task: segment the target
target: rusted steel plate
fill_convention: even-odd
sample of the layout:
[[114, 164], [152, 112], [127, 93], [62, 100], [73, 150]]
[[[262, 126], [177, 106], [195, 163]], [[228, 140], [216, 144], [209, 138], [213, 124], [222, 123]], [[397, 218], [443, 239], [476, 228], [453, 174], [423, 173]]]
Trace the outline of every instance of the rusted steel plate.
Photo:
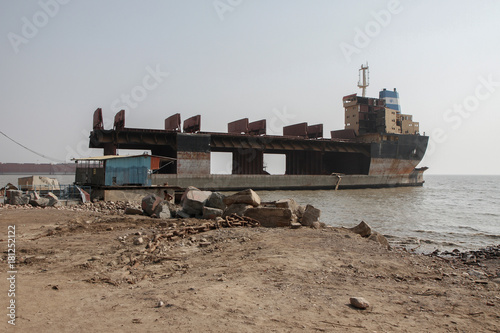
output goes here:
[[266, 135], [266, 120], [264, 119], [262, 120], [260, 120], [252, 122], [248, 124], [248, 133], [252, 135]]
[[177, 113], [165, 119], [165, 124], [164, 122], [165, 128], [165, 130], [172, 131], [180, 132], [181, 130], [181, 117], [179, 113]]
[[103, 129], [103, 123], [102, 110], [103, 109], [99, 108], [94, 112], [93, 119], [93, 129]]
[[114, 128], [118, 130], [120, 129], [124, 129], [125, 127], [125, 110], [121, 110], [115, 115], [114, 122]]
[[307, 137], [307, 123], [306, 122], [287, 126], [283, 127], [283, 135], [286, 136], [290, 136]]
[[334, 139], [354, 139], [356, 136], [355, 131], [352, 129], [345, 129], [343, 130], [339, 130], [331, 131], [331, 138]]
[[201, 115], [197, 115], [192, 117], [185, 120], [183, 126], [183, 132], [188, 133], [195, 133], [200, 131], [201, 125]]
[[370, 164], [369, 175], [403, 175], [411, 173], [418, 164], [420, 162], [417, 160], [411, 160], [388, 158], [372, 158]]
[[247, 134], [249, 129], [249, 122], [248, 118], [244, 118], [228, 123], [228, 133]]
[[323, 136], [323, 124], [318, 124], [314, 125], [311, 125], [307, 127], [307, 134], [308, 138], [322, 138]]

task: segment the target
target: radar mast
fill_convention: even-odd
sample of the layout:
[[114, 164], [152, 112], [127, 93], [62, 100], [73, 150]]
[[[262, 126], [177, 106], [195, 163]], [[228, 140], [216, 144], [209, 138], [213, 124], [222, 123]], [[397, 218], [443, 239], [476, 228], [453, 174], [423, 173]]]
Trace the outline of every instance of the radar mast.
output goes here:
[[369, 67], [367, 62], [366, 66], [361, 65], [361, 67], [359, 70], [359, 74], [358, 87], [362, 89], [362, 97], [366, 97], [366, 89], [369, 85]]

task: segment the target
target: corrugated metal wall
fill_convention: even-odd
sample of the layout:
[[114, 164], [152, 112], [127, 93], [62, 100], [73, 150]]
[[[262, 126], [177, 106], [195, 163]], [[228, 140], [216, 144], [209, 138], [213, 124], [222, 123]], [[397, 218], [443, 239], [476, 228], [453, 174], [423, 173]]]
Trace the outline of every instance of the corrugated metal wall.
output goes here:
[[132, 184], [141, 185], [150, 185], [151, 181], [148, 177], [148, 171], [151, 166], [151, 156], [138, 156], [136, 157], [111, 159], [106, 161], [105, 170], [106, 168], [105, 177], [105, 186]]

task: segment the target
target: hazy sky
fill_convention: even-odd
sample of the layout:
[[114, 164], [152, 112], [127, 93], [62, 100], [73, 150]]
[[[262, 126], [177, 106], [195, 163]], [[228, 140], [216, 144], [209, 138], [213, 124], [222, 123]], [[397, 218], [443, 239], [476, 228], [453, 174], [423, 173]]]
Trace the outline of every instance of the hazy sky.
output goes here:
[[[377, 97], [381, 88], [398, 89], [403, 113], [412, 114], [430, 140], [429, 150], [420, 166], [430, 166], [429, 173], [450, 174], [499, 174], [500, 156], [500, 1], [351, 1], [317, 0], [310, 1], [260, 0], [109, 1], [79, 0], [4, 1], [0, 1], [0, 86], [1, 110], [0, 131], [33, 150], [57, 160], [68, 161], [74, 157], [102, 155], [102, 150], [88, 149], [88, 135], [92, 128], [92, 116], [95, 108], [102, 107], [107, 128], [112, 127], [113, 115], [123, 107], [126, 111], [126, 127], [162, 129], [165, 118], [179, 111], [183, 119], [201, 113], [203, 131], [226, 131], [228, 122], [246, 117], [252, 121], [265, 118], [268, 122], [268, 133], [281, 134], [282, 126], [300, 122], [323, 123], [327, 138], [330, 130], [343, 129], [342, 96], [357, 92], [358, 69], [362, 63], [370, 63], [369, 97]], [[0, 162], [49, 162], [0, 135]]]

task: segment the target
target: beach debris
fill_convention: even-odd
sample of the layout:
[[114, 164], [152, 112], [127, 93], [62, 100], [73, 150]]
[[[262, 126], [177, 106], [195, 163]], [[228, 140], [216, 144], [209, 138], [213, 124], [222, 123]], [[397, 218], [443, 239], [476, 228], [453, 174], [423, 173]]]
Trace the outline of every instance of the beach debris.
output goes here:
[[500, 244], [495, 246], [491, 246], [477, 250], [466, 251], [462, 252], [456, 248], [452, 251], [445, 251], [441, 252], [437, 250], [427, 255], [434, 256], [440, 258], [445, 258], [449, 257], [456, 258], [460, 260], [465, 264], [470, 265], [475, 265], [479, 266], [483, 260], [494, 259], [500, 258]]
[[26, 205], [28, 204], [30, 200], [30, 196], [25, 194], [23, 194], [23, 191], [17, 190], [9, 190], [5, 193], [7, 193], [8, 203], [12, 205]]
[[162, 198], [155, 195], [151, 194], [146, 196], [142, 199], [141, 207], [145, 215], [151, 216], [156, 215], [154, 216], [159, 217], [160, 213], [161, 213], [163, 206], [162, 204], [164, 200]]
[[140, 209], [135, 208], [131, 207], [126, 207], [124, 211], [124, 214], [129, 215], [142, 215], [143, 213], [144, 212]]
[[350, 304], [354, 307], [360, 309], [366, 309], [370, 307], [370, 305], [368, 301], [362, 297], [351, 297], [350, 300]]
[[57, 196], [53, 193], [52, 192], [48, 192], [46, 196], [45, 194], [45, 198], [49, 199], [48, 207], [49, 206], [51, 207], [59, 205], [59, 200]]
[[217, 217], [221, 217], [223, 213], [223, 210], [221, 209], [209, 207], [205, 206], [204, 208], [203, 206], [203, 212], [202, 219], [214, 219]]
[[247, 209], [244, 215], [259, 221], [262, 226], [275, 228], [276, 227], [290, 227], [292, 222], [296, 222], [297, 218], [290, 209], [285, 208], [269, 207], [263, 206], [265, 207], [254, 207]]
[[321, 212], [320, 210], [308, 204], [305, 208], [305, 210], [300, 221], [302, 225], [307, 226], [312, 226], [313, 222], [315, 222], [319, 221], [319, 219]]
[[161, 204], [162, 208], [161, 211], [158, 216], [159, 218], [164, 219], [168, 219], [172, 217], [171, 212], [169, 206], [166, 202], [164, 202]]
[[363, 237], [368, 237], [371, 235], [372, 231], [371, 227], [366, 223], [363, 221], [356, 226], [351, 228], [347, 228], [351, 231]]
[[225, 196], [219, 192], [212, 192], [209, 197], [205, 205], [205, 207], [215, 208], [223, 210], [225, 210], [227, 206], [224, 202], [224, 200]]
[[345, 228], [348, 230], [352, 232], [360, 235], [360, 236], [376, 242], [388, 249], [390, 248], [389, 243], [386, 238], [386, 237], [381, 234], [377, 232], [372, 230], [372, 229], [366, 222], [362, 221], [357, 226], [350, 228]]
[[276, 207], [281, 208], [289, 209], [293, 212], [295, 213], [297, 210], [299, 206], [295, 200], [290, 198], [288, 199], [284, 199], [276, 201], [275, 204]]
[[321, 223], [317, 221], [316, 221], [312, 223], [311, 227], [314, 229], [321, 229]]
[[481, 271], [475, 270], [470, 270], [467, 272], [471, 277], [480, 278], [478, 279], [483, 279], [488, 277], [487, 274]]
[[233, 214], [236, 214], [241, 216], [245, 215], [245, 214], [248, 209], [253, 207], [252, 205], [244, 204], [232, 204], [226, 208], [222, 216], [223, 217], [229, 216]]
[[29, 200], [29, 204], [33, 206], [34, 207], [45, 207], [49, 206], [49, 204], [50, 200], [47, 198], [41, 198], [37, 199]]
[[246, 189], [248, 190], [241, 191], [234, 194], [230, 196], [225, 197], [224, 199], [224, 203], [228, 206], [235, 204], [244, 204], [251, 205], [255, 207], [259, 206], [261, 204], [261, 200], [257, 193], [255, 192], [251, 189]]
[[388, 241], [385, 236], [384, 236], [378, 232], [372, 230], [371, 234], [367, 237], [368, 239], [379, 243], [385, 247], [388, 248], [390, 248], [389, 242]]
[[10, 183], [7, 183], [4, 187], [0, 189], [0, 195], [1, 197], [6, 196], [6, 191], [11, 190], [18, 190], [18, 188], [14, 185]]
[[176, 217], [181, 218], [190, 218], [191, 216], [182, 210], [178, 210], [174, 213], [176, 213]]
[[203, 209], [212, 192], [208, 191], [202, 191], [197, 188], [193, 187], [189, 187], [182, 196], [181, 200], [182, 210], [186, 213], [193, 216], [201, 216], [203, 213]]

